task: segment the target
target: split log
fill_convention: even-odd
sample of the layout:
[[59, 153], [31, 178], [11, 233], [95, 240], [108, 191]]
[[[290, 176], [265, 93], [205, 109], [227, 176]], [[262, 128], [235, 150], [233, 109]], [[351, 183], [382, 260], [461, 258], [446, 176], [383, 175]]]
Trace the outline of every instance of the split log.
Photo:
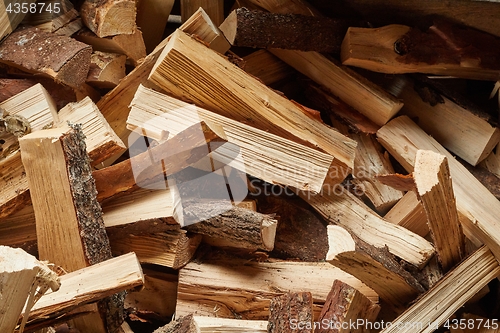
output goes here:
[[350, 324], [355, 322], [358, 323], [360, 319], [366, 322], [371, 322], [375, 321], [380, 310], [380, 306], [374, 303], [356, 289], [341, 281], [335, 280], [322, 310], [318, 321], [321, 325], [320, 329], [315, 329], [315, 333], [329, 333], [333, 328], [337, 329], [339, 333], [344, 333], [351, 332]]
[[298, 327], [301, 333], [312, 333], [314, 330], [314, 321], [312, 308], [313, 304], [312, 296], [310, 292], [290, 292], [283, 295], [272, 298], [271, 300], [269, 309], [270, 313], [268, 327], [268, 333], [290, 333], [296, 331]]
[[446, 272], [461, 261], [465, 256], [465, 238], [462, 231], [462, 227], [459, 221], [448, 163], [446, 157], [431, 151], [420, 150], [416, 153], [414, 175], [417, 192], [422, 203], [427, 216], [428, 223], [436, 250], [437, 255], [444, 271]]
[[273, 84], [289, 78], [294, 72], [292, 68], [283, 62], [266, 50], [259, 50], [242, 58], [245, 62], [243, 69], [248, 73], [258, 78], [265, 84], [269, 86]]
[[386, 174], [376, 175], [375, 178], [381, 182], [381, 183], [401, 191], [410, 191], [415, 190], [416, 185], [414, 179], [413, 174], [404, 175], [402, 174], [395, 173], [393, 174]]
[[456, 202], [460, 220], [466, 236], [471, 240], [478, 239], [488, 246], [495, 255], [500, 259], [500, 236], [498, 232], [500, 225], [495, 212], [500, 209], [500, 202], [471, 174], [448, 152], [438, 142], [428, 135], [406, 116], [402, 116], [395, 119], [377, 132], [378, 140], [408, 172], [412, 172], [415, 164], [416, 151], [420, 149], [433, 151], [447, 157], [451, 176], [453, 180], [453, 188], [456, 198]]
[[226, 134], [229, 144], [222, 147], [212, 153], [212, 158], [226, 165], [235, 160], [231, 165], [235, 168], [271, 183], [281, 184], [302, 190], [319, 192], [324, 184], [330, 184], [327, 174], [339, 172], [336, 168], [336, 164], [332, 157], [305, 146], [252, 127], [168, 96], [140, 86], [131, 104], [131, 110], [127, 122], [128, 126], [131, 130], [144, 132], [149, 137], [160, 140], [166, 129], [173, 135], [177, 135], [185, 128], [200, 120], [220, 124]]
[[[339, 172], [335, 181], [340, 182], [345, 178], [352, 168], [355, 143], [349, 139], [330, 128], [305, 115], [297, 105], [281, 96], [252, 77], [220, 55], [190, 37], [178, 29], [165, 48], [151, 72], [149, 80], [168, 91], [174, 90], [175, 95], [193, 100], [199, 106], [214, 110], [218, 113], [238, 121], [244, 121], [256, 127], [284, 137], [300, 143], [304, 143], [320, 149], [334, 157], [334, 162]], [[222, 94], [226, 97], [223, 99], [216, 97]], [[183, 65], [179, 66], [181, 61]]]
[[272, 260], [265, 262], [250, 262], [246, 260], [224, 259], [212, 259], [201, 263], [191, 262], [180, 270], [176, 314], [180, 316], [195, 312], [199, 315], [212, 317], [233, 318], [257, 320], [268, 320], [270, 299], [288, 292], [297, 291], [312, 292], [315, 313], [319, 315], [320, 307], [324, 302], [331, 288], [332, 281], [338, 279], [354, 287], [374, 302], [378, 302], [378, 297], [375, 293], [356, 278], [327, 263], [288, 262]]
[[244, 320], [221, 318], [206, 317], [198, 316], [194, 316], [194, 320], [200, 329], [200, 333], [208, 333], [216, 331], [222, 331], [244, 333], [267, 333], [267, 326], [268, 322], [261, 320]]
[[95, 104], [88, 97], [77, 103], [70, 103], [60, 110], [58, 114], [59, 121], [54, 124], [58, 127], [62, 127], [69, 123], [74, 124], [80, 124], [86, 140], [86, 149], [91, 161], [91, 165], [95, 166], [117, 153], [125, 151], [126, 147], [119, 137], [115, 134], [106, 120]]
[[26, 249], [34, 244], [36, 249], [36, 232], [34, 212], [32, 206], [28, 205], [17, 212], [5, 218], [0, 218], [0, 245], [15, 247], [20, 247], [24, 249], [28, 252]]
[[[207, 203], [194, 201], [189, 203], [183, 202], [184, 210], [184, 221], [187, 231], [198, 234], [203, 235], [203, 241], [210, 245], [220, 247], [226, 247], [240, 249], [252, 252], [258, 250], [273, 251], [278, 221], [273, 216], [262, 214], [249, 210], [237, 207], [227, 210], [218, 206], [218, 202], [211, 200]], [[202, 217], [207, 215], [212, 217], [205, 219]], [[223, 205], [226, 201], [220, 203]], [[217, 214], [218, 211], [223, 213]]]
[[160, 0], [137, 0], [137, 12], [136, 23], [142, 33], [147, 54], [153, 51], [156, 46], [161, 42], [165, 28], [167, 25], [168, 19], [175, 1], [171, 0], [166, 1]]
[[387, 249], [377, 248], [370, 245], [353, 236], [345, 229], [339, 226], [328, 225], [328, 231], [329, 251], [327, 255], [326, 260], [335, 266], [356, 277], [365, 283], [375, 291], [395, 312], [400, 313], [404, 311], [409, 303], [425, 290], [415, 278], [410, 273], [403, 269], [399, 263], [388, 253]]
[[322, 216], [330, 223], [339, 225], [347, 229], [363, 241], [377, 248], [382, 248], [387, 247], [390, 253], [402, 259], [419, 268], [423, 267], [434, 254], [434, 248], [428, 241], [402, 227], [390, 223], [381, 218], [358, 199], [342, 188], [342, 193], [326, 193], [314, 195], [298, 194], [307, 202]]
[[115, 165], [104, 168], [93, 172], [97, 188], [97, 199], [101, 201], [118, 193], [128, 191], [138, 186], [145, 187], [158, 180], [159, 176], [170, 176], [179, 171], [198, 161], [209, 154], [211, 150], [215, 150], [226, 142], [225, 135], [220, 126], [216, 126], [218, 134], [202, 121], [186, 128], [176, 136], [158, 145]]
[[322, 16], [320, 12], [313, 6], [303, 0], [248, 0], [252, 3], [268, 11], [273, 13], [288, 14], [288, 13], [295, 14], [307, 15], [312, 16]]
[[406, 103], [400, 112], [410, 117], [417, 119], [416, 121], [427, 133], [431, 135], [442, 145], [472, 165], [476, 165], [487, 157], [500, 140], [500, 133], [499, 129], [491, 125], [485, 115], [478, 115], [476, 111], [462, 103], [458, 104], [429, 85], [403, 77], [399, 77], [386, 86], [387, 90]]
[[451, 271], [437, 283], [416, 302], [402, 314], [392, 322], [392, 326], [388, 327], [381, 331], [382, 333], [399, 332], [411, 333], [416, 332], [429, 333], [434, 331], [440, 326], [468, 300], [492, 280], [500, 274], [500, 267], [495, 257], [487, 247], [483, 246], [466, 259], [458, 266]]
[[220, 28], [232, 46], [259, 48], [274, 48], [331, 53], [340, 53], [340, 46], [347, 30], [349, 23], [345, 20], [336, 20], [324, 17], [315, 17], [292, 14], [278, 14], [268, 13], [257, 10], [249, 10], [246, 8], [238, 8], [229, 14], [220, 27]]
[[24, 18], [27, 15], [24, 13], [20, 10], [16, 10], [16, 8], [20, 8], [23, 3], [29, 6], [37, 1], [33, 0], [21, 1], [16, 0], [12, 1], [1, 3], [0, 10], [0, 41], [9, 34], [14, 31]]
[[200, 7], [204, 10], [216, 27], [220, 26], [224, 19], [224, 0], [180, 0], [181, 12], [181, 18], [182, 22], [186, 22]]
[[379, 28], [360, 28], [350, 27], [342, 44], [341, 60], [344, 65], [355, 66], [378, 72], [395, 74], [408, 73], [427, 73], [441, 75], [448, 75], [463, 78], [471, 79], [496, 81], [500, 79], [500, 67], [497, 62], [493, 60], [500, 56], [498, 49], [500, 45], [500, 40], [490, 35], [471, 29], [458, 27], [443, 21], [436, 21], [427, 31], [423, 32], [418, 29], [402, 25], [390, 25]]
[[416, 193], [413, 191], [408, 191], [398, 203], [396, 203], [393, 207], [383, 218], [392, 223], [397, 224], [423, 237], [425, 237], [429, 232], [426, 215], [422, 205], [418, 199]]
[[75, 10], [73, 4], [68, 0], [50, 0], [45, 2], [44, 8], [52, 8], [52, 10], [42, 10], [40, 5], [37, 6], [37, 11], [26, 16], [22, 23], [28, 25], [35, 27], [43, 31], [57, 34], [58, 35], [70, 36], [82, 27], [82, 23], [78, 11]]
[[42, 74], [51, 77], [57, 82], [61, 82], [73, 88], [77, 88], [85, 82], [90, 65], [91, 47], [66, 36], [61, 36], [51, 33], [44, 32], [36, 28], [28, 27], [19, 29], [7, 37], [0, 46], [0, 62], [4, 63], [27, 72]]
[[[33, 132], [19, 139], [22, 154], [22, 158], [29, 186], [31, 199], [35, 213], [39, 258], [53, 262], [71, 272], [112, 258], [111, 250], [102, 218], [102, 210], [96, 199], [96, 191], [81, 128], [71, 129], [67, 127]], [[123, 321], [123, 295], [105, 300], [103, 312], [94, 314], [85, 321], [79, 321], [78, 327], [104, 332], [107, 326], [112, 333]], [[47, 156], [53, 157], [47, 161]]]
[[122, 55], [95, 51], [91, 57], [91, 62], [89, 72], [86, 81], [89, 84], [97, 88], [108, 88], [110, 89], [116, 87], [119, 83], [125, 76], [125, 68], [126, 56]]
[[[15, 249], [4, 246], [0, 246], [0, 256], [2, 263], [0, 270], [0, 279], [2, 283], [0, 307], [0, 331], [5, 332], [14, 332], [23, 309], [27, 312], [31, 310], [33, 306], [39, 299], [49, 288], [56, 292], [60, 287], [59, 277], [51, 270], [47, 264], [40, 262], [33, 256], [19, 249]], [[22, 333], [28, 316], [24, 315], [20, 327]]]
[[190, 315], [181, 316], [176, 319], [172, 321], [168, 324], [155, 330], [153, 333], [199, 333], [200, 331], [198, 327], [193, 318], [193, 314], [188, 314]]
[[80, 8], [80, 14], [85, 25], [99, 37], [104, 37], [125, 34], [123, 35], [133, 34], [136, 29], [136, 2], [133, 0], [109, 0], [99, 1], [85, 0]]
[[131, 61], [134, 66], [138, 66], [141, 60], [146, 57], [146, 50], [142, 33], [138, 28], [131, 34], [123, 34], [101, 38], [97, 36], [92, 32], [83, 28], [73, 37], [76, 39], [86, 44], [91, 45], [93, 50], [96, 51], [121, 54], [126, 55]]

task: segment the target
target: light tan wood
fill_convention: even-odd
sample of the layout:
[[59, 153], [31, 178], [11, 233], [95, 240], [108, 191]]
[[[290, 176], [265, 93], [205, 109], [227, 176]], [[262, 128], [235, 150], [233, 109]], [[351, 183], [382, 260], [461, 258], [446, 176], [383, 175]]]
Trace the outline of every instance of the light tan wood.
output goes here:
[[133, 0], [109, 0], [98, 2], [88, 0], [83, 2], [80, 8], [80, 13], [83, 23], [99, 37], [104, 37], [122, 34], [133, 34], [136, 28], [136, 2]]
[[288, 262], [272, 260], [265, 262], [249, 262], [245, 260], [240, 260], [223, 258], [219, 259], [205, 260], [201, 263], [191, 262], [180, 270], [176, 315], [181, 316], [194, 312], [198, 315], [213, 317], [230, 318], [237, 316], [241, 319], [267, 320], [269, 315], [268, 307], [271, 298], [292, 291], [308, 291], [312, 293], [315, 305], [314, 310], [318, 315], [320, 309], [318, 305], [324, 304], [334, 279], [342, 280], [357, 289], [374, 302], [378, 302], [378, 297], [375, 293], [356, 278], [327, 263]]
[[293, 73], [293, 69], [266, 50], [259, 50], [243, 57], [245, 64], [243, 68], [246, 72], [260, 79], [265, 84], [269, 86], [290, 77]]
[[66, 126], [68, 122], [75, 124], [81, 124], [83, 133], [85, 136], [86, 150], [91, 160], [91, 165], [96, 165], [107, 159], [117, 153], [125, 151], [126, 147], [122, 141], [114, 132], [100, 111], [90, 98], [87, 97], [76, 103], [70, 103], [60, 110], [58, 114], [59, 120], [55, 125], [61, 127]]
[[[316, 333], [328, 333], [334, 328], [339, 328], [338, 333], [346, 333], [351, 332], [350, 324], [360, 319], [373, 323], [376, 319], [380, 310], [380, 306], [374, 303], [356, 289], [341, 281], [335, 280], [317, 322], [323, 323], [321, 328], [315, 330]], [[328, 324], [324, 326], [325, 320]]]
[[142, 33], [146, 47], [146, 51], [148, 54], [153, 51], [156, 46], [161, 42], [166, 25], [167, 25], [168, 19], [175, 1], [173, 0], [137, 0], [137, 15], [136, 22]]
[[232, 332], [237, 333], [267, 333], [267, 328], [268, 322], [263, 320], [245, 320], [222, 318], [218, 318], [198, 316], [194, 316], [194, 320], [200, 329], [200, 333], [221, 332], [228, 333]]
[[448, 163], [445, 156], [426, 150], [418, 150], [415, 159], [414, 177], [418, 196], [424, 207], [436, 252], [444, 272], [446, 272], [461, 261], [466, 256], [465, 249], [465, 237], [462, 231], [462, 227], [459, 221]]
[[[301, 143], [305, 143], [318, 148], [333, 156], [338, 172], [336, 181], [342, 181], [347, 175], [353, 166], [354, 142], [339, 133], [309, 117], [295, 104], [281, 96], [252, 77], [220, 55], [206, 47], [178, 29], [160, 56], [149, 77], [150, 81], [169, 92], [173, 89], [178, 98], [188, 98], [200, 106], [208, 108], [238, 121], [244, 121], [253, 126]], [[186, 61], [186, 65], [178, 66], [180, 62]], [[221, 93], [225, 95], [224, 99], [218, 97]]]
[[180, 0], [181, 12], [181, 19], [183, 23], [190, 17], [201, 7], [207, 14], [217, 27], [224, 21], [224, 0]]
[[[473, 296], [492, 280], [500, 274], [500, 267], [495, 257], [487, 247], [483, 246], [466, 259], [458, 266], [451, 271], [442, 279], [437, 283], [406, 311], [393, 321], [393, 326], [382, 330], [383, 333], [396, 332], [401, 332], [410, 333], [417, 332], [421, 333], [432, 332], [442, 324], [469, 299]], [[394, 323], [401, 323], [400, 328]]]
[[443, 103], [438, 103], [433, 106], [423, 100], [414, 89], [414, 82], [407, 78], [399, 77], [386, 87], [388, 91], [404, 101], [405, 105], [400, 112], [412, 118], [418, 118], [418, 122], [419, 126], [436, 139], [440, 144], [472, 165], [476, 165], [487, 157], [499, 142], [500, 138], [500, 133], [499, 129], [491, 125], [487, 120], [477, 115], [449, 99], [445, 96], [441, 96]]
[[271, 299], [269, 310], [270, 314], [269, 318], [268, 329], [268, 333], [288, 333], [297, 332], [296, 328], [292, 326], [294, 323], [303, 327], [299, 332], [308, 333], [313, 333], [313, 321], [314, 321], [312, 308], [313, 304], [312, 296], [310, 292], [289, 292]]
[[[481, 58], [477, 59], [460, 59], [460, 55], [457, 50], [457, 55], [461, 61], [460, 63], [450, 62], [413, 62], [409, 63], [403, 60], [405, 57], [399, 54], [395, 51], [395, 43], [403, 37], [411, 28], [407, 26], [394, 24], [378, 28], [365, 28], [349, 27], [342, 44], [341, 59], [344, 65], [354, 66], [363, 68], [378, 72], [394, 74], [409, 73], [424, 73], [453, 76], [470, 79], [497, 81], [500, 77], [500, 69], [490, 68], [485, 68], [481, 66]], [[442, 33], [438, 30], [437, 34]]]
[[131, 103], [131, 111], [127, 120], [128, 127], [135, 131], [140, 131], [155, 139], [161, 140], [167, 128], [171, 135], [176, 135], [187, 126], [191, 125], [200, 120], [220, 124], [223, 128], [230, 145], [224, 145], [211, 154], [213, 159], [232, 166], [244, 172], [269, 182], [292, 186], [300, 190], [309, 190], [319, 192], [324, 184], [329, 184], [327, 177], [328, 172], [339, 172], [335, 168], [336, 164], [331, 156], [307, 147], [255, 128], [168, 96], [140, 86], [134, 99]]
[[430, 243], [421, 237], [402, 227], [390, 223], [379, 216], [358, 199], [344, 189], [340, 193], [336, 193], [334, 188], [330, 193], [324, 190], [323, 194], [311, 195], [300, 193], [298, 194], [308, 203], [322, 216], [330, 223], [339, 225], [347, 229], [363, 241], [377, 248], [383, 248], [387, 246], [390, 253], [403, 259], [417, 267], [423, 267], [434, 254], [434, 248]]
[[494, 148], [494, 150], [478, 165], [486, 169], [498, 177], [500, 177], [500, 150], [499, 148], [500, 144], [496, 144], [498, 145]]
[[424, 237], [430, 232], [427, 223], [427, 218], [424, 210], [414, 191], [408, 191], [398, 203], [396, 203], [393, 207], [383, 218], [392, 223], [397, 224], [423, 237]]
[[351, 274], [361, 280], [374, 290], [395, 312], [400, 313], [404, 311], [408, 303], [415, 299], [424, 289], [416, 279], [411, 274], [404, 270], [396, 260], [389, 255], [388, 251], [381, 248], [378, 249], [355, 238], [345, 229], [339, 226], [330, 225], [327, 227], [329, 248], [328, 252], [326, 256], [326, 260], [335, 266]]
[[36, 242], [36, 234], [35, 219], [32, 205], [27, 205], [16, 213], [12, 214], [8, 217], [0, 219], [0, 244], [3, 245], [15, 247], [21, 247], [25, 244], [32, 244]]
[[412, 172], [415, 164], [415, 157], [418, 149], [431, 150], [447, 157], [451, 176], [453, 180], [453, 188], [456, 198], [456, 202], [460, 220], [465, 234], [471, 240], [478, 239], [488, 246], [496, 256], [500, 259], [500, 235], [498, 231], [500, 227], [496, 212], [500, 210], [500, 202], [463, 166], [435, 140], [428, 135], [406, 116], [402, 116], [395, 119], [377, 132], [378, 140], [408, 172]]
[[155, 330], [153, 333], [199, 333], [199, 329], [193, 318], [193, 314], [189, 314], [187, 315], [178, 317], [170, 322], [166, 325]]
[[[16, 8], [21, 9], [21, 5], [24, 3], [28, 5], [28, 9], [31, 3], [35, 3], [35, 0], [21, 1], [15, 0], [0, 4], [0, 40], [2, 39], [16, 29], [17, 26], [19, 25], [26, 15], [26, 13], [24, 13], [20, 10], [16, 10]], [[10, 11], [6, 11], [9, 9], [10, 4]]]
[[76, 34], [75, 34], [74, 38], [84, 43], [91, 45], [94, 51], [99, 51], [104, 52], [121, 54], [126, 55], [134, 66], [138, 66], [142, 59], [146, 57], [146, 49], [141, 31], [137, 29], [131, 34], [123, 34], [101, 38], [97, 36], [92, 32], [86, 29], [83, 29]]
[[[43, 10], [30, 13], [24, 18], [23, 23], [29, 25], [36, 27], [43, 31], [49, 32], [53, 32], [60, 35], [71, 36], [67, 32], [71, 31], [75, 26], [75, 21], [80, 21], [78, 12], [69, 0], [50, 0], [45, 2], [45, 8], [53, 8], [51, 9], [60, 8], [57, 14], [54, 9], [50, 11], [46, 10]], [[37, 8], [40, 9], [42, 5], [38, 5]], [[78, 28], [72, 32], [78, 31]], [[74, 27], [70, 28], [70, 26]]]
[[115, 87], [125, 75], [125, 68], [126, 56], [122, 55], [102, 52], [95, 50], [91, 57], [91, 63], [86, 82], [92, 86], [99, 88], [105, 88], [110, 89]]
[[[0, 306], [0, 331], [5, 332], [14, 332], [24, 308], [26, 313], [31, 310], [33, 306], [39, 299], [49, 288], [56, 292], [60, 287], [60, 282], [58, 276], [51, 270], [47, 264], [40, 262], [33, 256], [20, 249], [16, 249], [4, 246], [0, 246], [0, 260], [2, 263], [0, 270], [0, 277], [2, 284]], [[24, 315], [20, 325], [20, 330], [22, 333], [28, 316]]]

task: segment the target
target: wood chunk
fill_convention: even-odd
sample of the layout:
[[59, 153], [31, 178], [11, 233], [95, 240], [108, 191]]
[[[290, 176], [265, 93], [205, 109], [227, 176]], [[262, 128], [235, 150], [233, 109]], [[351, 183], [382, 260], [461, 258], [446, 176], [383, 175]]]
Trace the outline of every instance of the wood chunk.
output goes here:
[[247, 56], [243, 57], [245, 64], [243, 68], [246, 72], [260, 79], [265, 84], [269, 86], [280, 81], [284, 80], [293, 74], [293, 69], [266, 50], [259, 50]]
[[[457, 104], [447, 97], [441, 95], [431, 87], [400, 76], [387, 87], [388, 91], [404, 101], [405, 105], [401, 110], [402, 114], [415, 118], [420, 127], [435, 138], [442, 145], [472, 165], [476, 165], [487, 157], [500, 140], [500, 130], [493, 126], [483, 117], [476, 114], [467, 108]], [[441, 102], [431, 103], [423, 97], [428, 93], [436, 94]]]
[[427, 224], [427, 219], [425, 212], [421, 203], [418, 199], [416, 193], [413, 191], [408, 191], [398, 203], [396, 203], [393, 207], [383, 218], [392, 223], [397, 224], [423, 237], [425, 237], [429, 232], [429, 228]]
[[314, 332], [313, 323], [313, 313], [312, 309], [313, 303], [311, 292], [290, 292], [283, 295], [272, 298], [271, 300], [269, 309], [270, 313], [268, 327], [268, 333], [290, 333], [296, 331], [297, 327], [302, 327], [299, 332], [310, 333]]
[[200, 7], [206, 12], [210, 19], [218, 28], [224, 20], [224, 0], [180, 0], [181, 12], [181, 18], [182, 22], [186, 22]]
[[270, 299], [288, 292], [299, 291], [311, 292], [314, 300], [314, 310], [317, 315], [320, 311], [319, 305], [324, 303], [331, 287], [332, 281], [336, 279], [341, 280], [353, 286], [374, 302], [378, 302], [378, 296], [357, 279], [328, 263], [320, 262], [294, 262], [271, 260], [264, 262], [248, 262], [247, 260], [222, 258], [205, 261], [201, 263], [191, 262], [180, 270], [176, 314], [180, 316], [192, 313], [203, 316], [255, 320], [268, 320]]
[[199, 316], [194, 316], [194, 320], [198, 326], [201, 333], [208, 333], [216, 331], [221, 331], [244, 333], [267, 333], [267, 326], [268, 322], [263, 320], [245, 320], [222, 318], [205, 317]]
[[23, 1], [14, 0], [7, 2], [3, 2], [0, 6], [0, 41], [9, 34], [14, 31], [24, 18], [26, 14], [19, 10], [14, 10], [23, 3], [29, 6], [37, 1], [33, 0]]
[[[37, 10], [28, 14], [23, 21], [23, 24], [32, 26], [38, 28], [43, 31], [54, 33], [61, 35], [70, 36], [81, 28], [82, 24], [77, 10], [75, 10], [73, 4], [68, 0], [50, 0], [45, 2], [44, 8], [52, 8], [52, 10], [42, 10], [40, 5], [37, 6]], [[81, 22], [78, 25], [75, 21]], [[68, 32], [73, 31], [72, 34]]]
[[[184, 97], [192, 100], [199, 106], [214, 110], [218, 113], [238, 121], [243, 121], [257, 127], [300, 143], [305, 143], [324, 151], [334, 157], [338, 170], [336, 181], [342, 181], [352, 169], [355, 143], [339, 133], [307, 116], [297, 105], [281, 96], [253, 78], [227, 60], [179, 30], [177, 30], [158, 60], [148, 79], [165, 90], [175, 89], [176, 97]], [[224, 99], [216, 98], [222, 94], [226, 97]], [[303, 127], [308, 127], [306, 132]], [[183, 65], [179, 66], [181, 61]]]
[[125, 68], [126, 56], [122, 55], [95, 51], [92, 55], [90, 68], [86, 82], [97, 88], [114, 88], [119, 83], [121, 79], [125, 77]]
[[315, 17], [292, 14], [278, 14], [268, 13], [257, 10], [249, 10], [246, 8], [238, 8], [230, 13], [220, 26], [220, 28], [232, 46], [259, 48], [277, 48], [307, 51], [313, 51], [329, 53], [339, 53], [341, 44], [348, 27], [348, 22], [344, 20], [336, 20], [324, 17]]
[[61, 284], [61, 288], [56, 292], [47, 293], [37, 302], [30, 313], [29, 318], [30, 322], [41, 319], [45, 320], [51, 317], [56, 317], [77, 306], [97, 301], [104, 298], [119, 292], [144, 285], [144, 278], [141, 267], [135, 253], [130, 253], [125, 255], [107, 260], [97, 264], [71, 272], [60, 277]]
[[345, 229], [339, 226], [328, 225], [328, 229], [329, 251], [326, 258], [328, 262], [361, 280], [374, 290], [395, 312], [400, 313], [404, 311], [409, 302], [415, 299], [424, 289], [416, 279], [408, 272], [404, 270], [401, 266], [389, 253], [386, 249], [374, 247], [354, 237]]
[[80, 14], [85, 25], [99, 37], [104, 37], [125, 34], [133, 34], [136, 29], [136, 2], [132, 0], [106, 0], [97, 2], [90, 0], [85, 0], [80, 8]]
[[394, 174], [383, 174], [375, 176], [376, 179], [382, 183], [395, 189], [402, 191], [411, 191], [415, 189], [415, 180], [412, 174], [405, 175], [396, 173]]
[[175, 1], [171, 0], [166, 1], [160, 0], [139, 0], [137, 3], [137, 13], [136, 22], [143, 35], [144, 43], [146, 46], [146, 51], [148, 54], [153, 51], [156, 46], [161, 42], [166, 25], [167, 25], [168, 19]]
[[356, 66], [378, 72], [395, 74], [400, 73], [427, 73], [441, 75], [447, 75], [470, 79], [498, 81], [500, 77], [500, 68], [497, 62], [492, 60], [499, 56], [496, 45], [500, 45], [500, 40], [492, 36], [471, 29], [463, 28], [441, 21], [435, 21], [428, 31], [423, 32], [416, 28], [395, 24], [377, 28], [362, 28], [350, 27], [342, 44], [341, 60], [344, 65]]
[[270, 12], [274, 13], [287, 14], [287, 13], [314, 16], [321, 16], [321, 13], [313, 6], [303, 0], [248, 0], [252, 3]]
[[415, 164], [415, 158], [417, 150], [421, 149], [434, 151], [447, 157], [451, 176], [453, 180], [453, 189], [455, 194], [457, 207], [464, 232], [468, 239], [479, 239], [491, 249], [494, 254], [500, 258], [500, 236], [498, 232], [500, 225], [495, 211], [500, 210], [500, 203], [478, 180], [435, 140], [428, 135], [406, 116], [402, 116], [395, 119], [378, 131], [377, 136], [379, 141], [408, 172], [412, 172]]
[[495, 257], [487, 247], [483, 246], [466, 259], [458, 266], [451, 271], [420, 298], [409, 308], [406, 311], [393, 321], [393, 325], [381, 331], [382, 333], [397, 332], [403, 332], [408, 333], [419, 332], [432, 332], [440, 326], [468, 300], [492, 280], [500, 274], [500, 267]]
[[77, 103], [70, 103], [58, 112], [59, 120], [55, 125], [61, 127], [65, 126], [68, 122], [72, 124], [81, 124], [83, 133], [86, 138], [86, 149], [91, 161], [91, 165], [95, 166], [118, 152], [122, 152], [127, 148], [121, 140], [113, 131], [100, 111], [90, 98], [87, 97]]
[[377, 248], [382, 248], [387, 247], [390, 253], [405, 260], [411, 264], [420, 268], [424, 266], [432, 256], [434, 252], [433, 246], [423, 238], [401, 227], [390, 223], [380, 217], [358, 199], [344, 189], [342, 189], [342, 193], [326, 193], [314, 195], [299, 193], [300, 196], [307, 202], [324, 218], [331, 223], [339, 225], [347, 229], [363, 241]]
[[327, 333], [334, 328], [338, 328], [339, 333], [346, 333], [351, 331], [350, 324], [362, 320], [369, 322], [375, 321], [380, 310], [380, 306], [374, 303], [356, 289], [341, 281], [335, 280], [319, 317], [318, 322], [323, 323], [328, 323], [328, 325], [323, 325], [319, 329], [315, 329], [315, 333]]
[[131, 130], [140, 131], [157, 140], [161, 140], [166, 128], [173, 135], [178, 135], [182, 130], [198, 121], [221, 124], [230, 145], [225, 145], [212, 153], [212, 158], [225, 164], [231, 163], [233, 167], [251, 175], [272, 183], [287, 185], [302, 190], [319, 192], [323, 185], [331, 183], [327, 177], [328, 173], [340, 172], [336, 169], [336, 164], [332, 157], [305, 146], [252, 127], [182, 101], [140, 86], [131, 104], [131, 111], [127, 120], [127, 124]]
[[415, 182], [419, 198], [422, 203], [427, 216], [429, 226], [439, 260], [445, 272], [460, 262], [466, 256], [465, 249], [465, 238], [463, 234], [461, 225], [459, 221], [448, 163], [446, 157], [431, 151], [420, 150], [416, 153], [414, 174]]
[[[269, 251], [273, 251], [276, 233], [276, 229], [278, 222], [273, 216], [262, 214], [242, 208], [237, 207], [227, 210], [218, 208], [216, 201], [211, 200], [208, 202], [197, 202], [183, 203], [184, 209], [184, 223], [187, 225], [186, 230], [190, 232], [203, 235], [204, 242], [210, 245], [220, 247], [227, 247], [247, 250], [252, 251], [260, 250]], [[205, 219], [199, 217], [207, 214], [213, 218]], [[222, 211], [224, 213], [216, 214], [210, 214], [211, 211], [217, 212]]]
[[74, 37], [77, 40], [92, 46], [93, 51], [122, 54], [127, 56], [131, 61], [134, 66], [138, 66], [141, 60], [146, 57], [146, 50], [141, 30], [137, 29], [131, 34], [121, 34], [113, 36], [100, 38], [90, 31], [82, 28]]
[[51, 33], [44, 32], [39, 29], [31, 27], [26, 27], [17, 30], [4, 40], [0, 46], [0, 62], [20, 69], [27, 72], [42, 74], [51, 77], [57, 82], [61, 82], [73, 88], [77, 88], [85, 82], [90, 64], [91, 47], [66, 36], [61, 36]]
[[[23, 136], [19, 141], [22, 152], [22, 158], [27, 177], [36, 220], [38, 252], [41, 259], [49, 260], [71, 272], [103, 261], [112, 257], [111, 250], [104, 226], [101, 208], [96, 199], [96, 191], [81, 128], [71, 129], [67, 127], [39, 131]], [[80, 327], [92, 327], [103, 332], [107, 326], [112, 332], [114, 327], [119, 327], [123, 321], [123, 295], [105, 301], [102, 316], [97, 314], [87, 321], [91, 326], [87, 326], [86, 322], [80, 322]]]
[[36, 232], [34, 212], [32, 206], [28, 205], [17, 212], [5, 218], [0, 218], [0, 244], [2, 245], [14, 247], [20, 247], [26, 250], [26, 245], [35, 244], [36, 249]]
[[172, 321], [168, 324], [155, 330], [153, 333], [199, 333], [200, 331], [195, 321], [194, 322], [193, 313], [188, 315], [182, 316]]
[[[0, 260], [2, 263], [0, 270], [0, 279], [2, 283], [0, 307], [0, 331], [5, 332], [14, 332], [19, 320], [21, 314], [26, 305], [25, 311], [29, 312], [34, 304], [49, 288], [56, 292], [60, 287], [59, 277], [51, 270], [47, 264], [40, 262], [33, 256], [20, 249], [15, 249], [4, 246], [0, 246]], [[23, 331], [27, 318], [24, 314], [20, 327], [20, 331]]]
[[466, 162], [459, 160], [464, 167], [476, 178], [498, 199], [500, 200], [500, 178], [495, 174], [479, 166], [472, 166]]

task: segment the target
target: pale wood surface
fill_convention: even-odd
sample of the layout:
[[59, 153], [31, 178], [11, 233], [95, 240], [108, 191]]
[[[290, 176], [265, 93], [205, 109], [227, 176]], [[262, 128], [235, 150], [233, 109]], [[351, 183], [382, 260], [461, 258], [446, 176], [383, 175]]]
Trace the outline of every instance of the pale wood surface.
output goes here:
[[104, 37], [122, 34], [133, 34], [136, 28], [136, 2], [133, 0], [108, 0], [97, 2], [88, 0], [83, 2], [80, 9], [80, 13], [83, 23], [99, 37]]
[[388, 221], [399, 225], [423, 237], [425, 237], [429, 232], [426, 215], [424, 210], [414, 191], [408, 191], [398, 203], [396, 203], [388, 213], [383, 217]]
[[216, 331], [222, 333], [267, 333], [267, 328], [268, 322], [263, 320], [243, 320], [223, 318], [218, 318], [198, 316], [194, 316], [194, 320], [198, 326], [201, 333], [208, 333]]
[[121, 79], [125, 77], [125, 68], [126, 56], [122, 55], [102, 52], [95, 50], [91, 56], [91, 63], [89, 72], [86, 81], [89, 84], [97, 88], [114, 88], [119, 83]]

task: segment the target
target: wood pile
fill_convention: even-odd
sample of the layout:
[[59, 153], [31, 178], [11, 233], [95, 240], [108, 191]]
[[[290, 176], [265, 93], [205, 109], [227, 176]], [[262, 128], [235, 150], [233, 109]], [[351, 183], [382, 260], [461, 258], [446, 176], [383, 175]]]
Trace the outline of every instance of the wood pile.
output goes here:
[[0, 332], [138, 333], [259, 332], [277, 333], [300, 332], [500, 332], [500, 129], [500, 4], [489, 1], [310, 0], [80, 0], [14, 0], [0, 5]]

